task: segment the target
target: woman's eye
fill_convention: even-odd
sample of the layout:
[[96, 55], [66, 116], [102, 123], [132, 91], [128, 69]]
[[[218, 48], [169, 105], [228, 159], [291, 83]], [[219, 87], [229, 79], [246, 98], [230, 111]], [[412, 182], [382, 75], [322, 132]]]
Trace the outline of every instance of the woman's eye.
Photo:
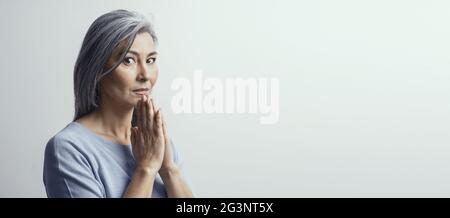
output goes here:
[[155, 62], [156, 60], [156, 58], [149, 58], [148, 60], [147, 58], [147, 63], [150, 63], [151, 64]]
[[135, 63], [134, 59], [131, 57], [126, 57], [123, 62], [127, 65], [129, 65]]

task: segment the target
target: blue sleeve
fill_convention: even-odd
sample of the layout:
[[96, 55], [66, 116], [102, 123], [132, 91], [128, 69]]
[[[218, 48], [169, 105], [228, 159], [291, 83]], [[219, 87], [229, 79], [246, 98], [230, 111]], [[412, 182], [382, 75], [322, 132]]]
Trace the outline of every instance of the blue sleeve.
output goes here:
[[45, 151], [44, 162], [44, 167], [43, 178], [47, 196], [51, 198], [74, 198], [83, 197], [87, 198], [104, 197], [104, 190], [103, 186], [95, 177], [91, 166], [86, 158], [75, 145], [67, 140], [53, 137], [47, 144]]

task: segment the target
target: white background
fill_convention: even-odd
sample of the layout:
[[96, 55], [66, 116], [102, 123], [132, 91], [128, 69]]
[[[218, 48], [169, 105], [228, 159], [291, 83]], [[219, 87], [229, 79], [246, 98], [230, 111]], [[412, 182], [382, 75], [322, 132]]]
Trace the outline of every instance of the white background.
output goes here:
[[[0, 83], [1, 112], [0, 117], [0, 197], [45, 197], [42, 175], [43, 153], [47, 140], [70, 122], [73, 116], [73, 67], [83, 38], [90, 24], [100, 15], [115, 9], [137, 10], [147, 15], [154, 23], [159, 40], [159, 61], [160, 75], [154, 97], [166, 115], [170, 134], [185, 160], [188, 173], [198, 197], [450, 197], [450, 73], [450, 2], [443, 0], [392, 0], [364, 1], [358, 0], [274, 1], [210, 1], [204, 0], [82, 1], [11, 1], [1, 0], [0, 7], [1, 42], [0, 65], [1, 78]], [[238, 77], [242, 78], [275, 77], [280, 80], [280, 121], [273, 125], [260, 125], [258, 114], [172, 114], [170, 101], [175, 92], [170, 89], [171, 82], [178, 77], [191, 78], [195, 69], [202, 69], [205, 77]]]

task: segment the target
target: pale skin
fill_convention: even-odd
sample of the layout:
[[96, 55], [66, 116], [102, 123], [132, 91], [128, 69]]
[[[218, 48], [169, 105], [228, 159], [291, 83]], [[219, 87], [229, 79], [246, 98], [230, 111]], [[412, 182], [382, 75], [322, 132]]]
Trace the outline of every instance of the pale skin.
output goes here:
[[[100, 84], [100, 101], [97, 109], [76, 121], [102, 137], [118, 144], [127, 145], [131, 144], [136, 163], [136, 167], [129, 184], [122, 197], [138, 197], [143, 198], [152, 196], [154, 181], [158, 173], [162, 179], [169, 197], [194, 197], [182, 175], [180, 170], [173, 160], [172, 153], [166, 126], [161, 110], [156, 107], [149, 93], [155, 84], [158, 76], [158, 69], [156, 63], [157, 54], [153, 40], [150, 34], [146, 33], [137, 34], [133, 43], [123, 61], [113, 72], [101, 79]], [[131, 127], [133, 108], [136, 108], [138, 120], [137, 127]], [[115, 61], [114, 53], [106, 65], [109, 68]], [[142, 88], [146, 88], [149, 90], [135, 91]]]

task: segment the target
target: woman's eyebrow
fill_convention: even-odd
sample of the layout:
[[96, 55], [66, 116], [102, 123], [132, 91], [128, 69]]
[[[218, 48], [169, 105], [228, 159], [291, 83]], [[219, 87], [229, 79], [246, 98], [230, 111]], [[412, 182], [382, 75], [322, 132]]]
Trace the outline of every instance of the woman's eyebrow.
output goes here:
[[[128, 51], [128, 52], [133, 54], [137, 56], [139, 56], [139, 53], [135, 51], [131, 50]], [[156, 51], [152, 51], [154, 52], [150, 52], [147, 56], [150, 56], [158, 54]]]

